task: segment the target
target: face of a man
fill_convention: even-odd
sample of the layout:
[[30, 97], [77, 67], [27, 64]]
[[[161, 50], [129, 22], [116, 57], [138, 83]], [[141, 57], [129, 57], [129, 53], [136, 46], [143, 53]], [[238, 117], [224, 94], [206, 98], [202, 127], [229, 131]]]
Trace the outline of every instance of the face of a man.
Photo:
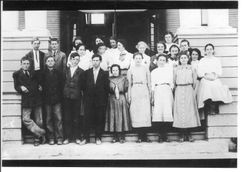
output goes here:
[[79, 56], [75, 56], [75, 57], [70, 59], [71, 65], [73, 67], [77, 66], [80, 60], [80, 57]]
[[56, 41], [51, 41], [51, 47], [53, 51], [56, 51], [58, 48], [58, 42]]
[[94, 68], [96, 68], [100, 67], [100, 65], [101, 61], [100, 61], [99, 57], [94, 57], [92, 60], [92, 64]]
[[46, 65], [50, 68], [53, 68], [55, 64], [55, 61], [53, 57], [49, 57], [46, 61]]
[[111, 48], [116, 48], [117, 46], [117, 44], [115, 40], [110, 40], [110, 44]]
[[36, 40], [34, 42], [33, 40], [32, 46], [34, 50], [38, 50], [40, 46], [40, 41]]
[[21, 68], [26, 71], [27, 70], [29, 69], [30, 65], [30, 64], [29, 60], [25, 60], [21, 62]]

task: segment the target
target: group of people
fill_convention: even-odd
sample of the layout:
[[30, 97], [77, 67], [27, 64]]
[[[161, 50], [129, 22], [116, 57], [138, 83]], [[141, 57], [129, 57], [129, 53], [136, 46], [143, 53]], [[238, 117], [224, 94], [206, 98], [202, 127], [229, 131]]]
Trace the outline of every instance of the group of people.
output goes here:
[[[188, 40], [181, 40], [180, 46], [173, 42], [173, 35], [170, 31], [164, 35], [165, 41], [159, 41], [156, 45], [157, 52], [152, 56], [147, 55], [149, 48], [145, 42], [139, 41], [136, 47], [139, 51], [133, 54], [126, 50], [127, 44], [124, 39], [110, 38], [110, 47], [108, 48], [100, 37], [96, 37], [95, 44], [91, 50], [87, 49], [79, 36], [73, 42], [73, 48], [68, 57], [59, 50], [59, 41], [56, 37], [50, 39], [48, 53], [44, 53], [39, 50], [40, 40], [36, 37], [31, 42], [33, 49], [21, 59], [21, 69], [13, 73], [15, 89], [22, 95], [22, 122], [34, 135], [34, 145], [37, 146], [48, 141], [49, 145], [59, 144], [57, 145], [67, 144], [72, 141], [80, 145], [88, 144], [90, 132], [94, 131], [96, 144], [101, 144], [101, 136], [103, 132], [114, 132], [113, 142], [125, 143], [124, 133], [132, 130], [138, 134], [138, 142], [152, 142], [147, 136], [148, 130], [152, 125], [156, 126], [159, 136], [159, 142], [169, 141], [166, 135], [169, 125], [179, 129], [180, 136], [179, 141], [194, 141], [190, 133], [191, 129], [201, 125], [201, 120], [206, 119], [206, 115], [219, 113], [218, 103], [232, 103], [232, 97], [228, 88], [221, 83], [219, 78], [222, 74], [220, 59], [214, 56], [214, 46], [210, 43], [204, 46], [205, 55], [202, 59], [200, 50], [196, 48], [191, 48]], [[198, 109], [203, 109], [205, 115], [199, 114]], [[30, 118], [33, 111], [34, 118]]]

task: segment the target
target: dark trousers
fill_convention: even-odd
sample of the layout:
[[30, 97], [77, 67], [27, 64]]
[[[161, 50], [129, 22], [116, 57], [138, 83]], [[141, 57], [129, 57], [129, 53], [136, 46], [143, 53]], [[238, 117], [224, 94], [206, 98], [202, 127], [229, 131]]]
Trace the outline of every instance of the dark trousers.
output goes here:
[[101, 138], [101, 136], [104, 130], [105, 120], [105, 116], [106, 106], [101, 106], [97, 107], [93, 106], [91, 109], [91, 113], [86, 113], [84, 117], [83, 135], [84, 139], [88, 139], [89, 138], [89, 134], [91, 129], [94, 129], [96, 139], [97, 138]]
[[45, 105], [46, 115], [46, 126], [48, 134], [48, 138], [49, 140], [53, 140], [62, 141], [63, 139], [63, 135], [62, 120], [62, 116], [61, 103], [56, 103], [58, 104], [50, 105]]
[[80, 111], [81, 103], [80, 99], [74, 99], [64, 98], [64, 114], [63, 118], [64, 128], [64, 138], [67, 139], [80, 139]]

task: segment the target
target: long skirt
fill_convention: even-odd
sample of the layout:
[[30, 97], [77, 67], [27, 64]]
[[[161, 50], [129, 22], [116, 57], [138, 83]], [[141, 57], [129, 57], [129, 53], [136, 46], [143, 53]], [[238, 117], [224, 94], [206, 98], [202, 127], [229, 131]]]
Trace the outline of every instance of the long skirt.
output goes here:
[[232, 101], [232, 96], [227, 86], [223, 85], [219, 79], [213, 80], [215, 81], [210, 81], [203, 78], [200, 82], [197, 94], [198, 104], [198, 108], [203, 108], [204, 106], [204, 102], [209, 99], [210, 99], [215, 102], [231, 103]]
[[127, 131], [131, 130], [131, 120], [130, 120], [128, 104], [127, 103], [124, 95], [122, 94], [120, 94], [119, 99], [116, 99], [115, 95], [110, 95], [106, 114], [105, 131], [114, 132], [120, 132]]
[[151, 114], [150, 97], [148, 88], [146, 84], [134, 84], [131, 89], [131, 97], [130, 112], [132, 124], [132, 127], [136, 128], [143, 127], [150, 127], [151, 125]]
[[197, 106], [194, 90], [191, 84], [186, 86], [177, 86], [175, 92], [174, 111], [174, 118], [173, 127], [180, 128], [191, 128], [200, 126], [200, 120], [198, 111]]
[[152, 121], [155, 122], [172, 122], [173, 120], [173, 96], [172, 91], [169, 85], [159, 85], [155, 87], [154, 96], [154, 104], [152, 117]]

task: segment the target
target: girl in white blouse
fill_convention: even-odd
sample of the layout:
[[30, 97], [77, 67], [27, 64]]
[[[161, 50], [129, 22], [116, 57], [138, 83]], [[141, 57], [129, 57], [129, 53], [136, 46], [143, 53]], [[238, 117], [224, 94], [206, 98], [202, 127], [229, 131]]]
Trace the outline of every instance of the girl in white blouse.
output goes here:
[[223, 85], [222, 84], [219, 78], [222, 74], [222, 69], [220, 59], [214, 56], [214, 46], [211, 44], [207, 44], [205, 47], [205, 57], [201, 59], [198, 65], [198, 71], [197, 69], [198, 77], [203, 78], [201, 79], [197, 95], [198, 99], [198, 108], [204, 108], [205, 116], [207, 116], [207, 114], [214, 114], [219, 113], [218, 103], [231, 103], [232, 101], [232, 97], [230, 92], [227, 86]]
[[172, 106], [173, 108], [173, 95], [172, 90], [174, 86], [173, 83], [173, 67], [167, 63], [168, 59], [167, 55], [165, 54], [160, 54], [157, 56], [157, 60], [158, 68], [154, 69], [151, 73], [151, 81], [153, 104], [153, 108], [152, 121], [159, 133], [159, 142], [161, 143], [164, 141], [170, 141], [163, 135], [167, 135], [166, 134], [167, 125], [171, 124], [173, 121]]

